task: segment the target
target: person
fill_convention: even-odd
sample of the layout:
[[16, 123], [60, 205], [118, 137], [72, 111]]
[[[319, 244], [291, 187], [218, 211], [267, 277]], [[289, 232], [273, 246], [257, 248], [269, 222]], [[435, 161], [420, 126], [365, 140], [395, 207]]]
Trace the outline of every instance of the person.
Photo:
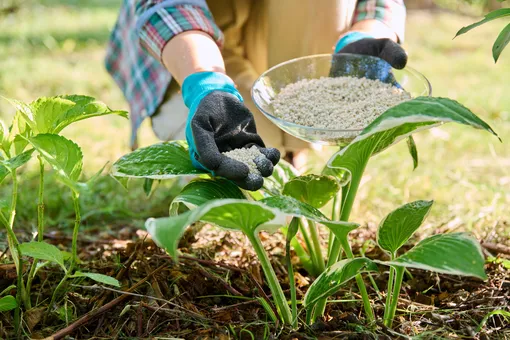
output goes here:
[[[280, 152], [296, 163], [303, 159], [309, 144], [287, 134], [274, 125], [257, 110], [250, 96], [251, 86], [260, 74], [274, 65], [298, 57], [322, 53], [353, 53], [370, 55], [382, 58], [396, 68], [404, 68], [408, 56], [400, 45], [403, 41], [406, 11], [403, 0], [149, 0], [124, 0], [109, 42], [106, 59], [106, 68], [123, 92], [130, 106], [131, 132], [131, 148], [137, 148], [137, 131], [144, 119], [150, 117], [155, 135], [162, 141], [186, 139], [194, 166], [231, 180], [244, 189], [256, 190], [263, 186], [263, 177], [270, 176], [280, 157]], [[250, 174], [247, 165], [224, 156], [221, 152], [256, 145], [264, 156], [256, 159], [261, 175]]]

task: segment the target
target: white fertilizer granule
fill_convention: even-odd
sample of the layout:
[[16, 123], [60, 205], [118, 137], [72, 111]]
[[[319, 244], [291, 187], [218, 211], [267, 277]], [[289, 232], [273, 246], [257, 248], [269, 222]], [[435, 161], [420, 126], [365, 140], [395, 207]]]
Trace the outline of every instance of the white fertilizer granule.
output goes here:
[[411, 99], [408, 93], [389, 84], [384, 83], [378, 80], [373, 80], [365, 78], [347, 77], [332, 78], [328, 77], [323, 77], [319, 79], [305, 79], [289, 85], [282, 89], [273, 102], [275, 116], [289, 122], [305, 126], [328, 129], [341, 130], [363, 129], [388, 109], [404, 101]]
[[255, 145], [250, 148], [244, 148], [236, 149], [226, 152], [221, 153], [230, 158], [241, 162], [245, 164], [249, 167], [250, 173], [252, 173], [260, 175], [260, 172], [257, 167], [254, 161], [256, 158], [263, 155]]

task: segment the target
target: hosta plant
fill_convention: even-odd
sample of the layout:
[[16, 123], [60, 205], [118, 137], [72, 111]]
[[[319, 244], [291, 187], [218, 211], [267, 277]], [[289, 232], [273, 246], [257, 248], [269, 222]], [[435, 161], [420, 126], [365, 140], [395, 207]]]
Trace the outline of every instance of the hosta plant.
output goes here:
[[[84, 119], [111, 114], [127, 117], [126, 111], [112, 111], [104, 104], [89, 96], [72, 95], [40, 98], [29, 104], [12, 99], [8, 99], [17, 110], [10, 125], [0, 120], [0, 183], [10, 175], [12, 190], [10, 206], [6, 209], [0, 209], [0, 222], [6, 228], [9, 249], [18, 273], [16, 310], [15, 315], [16, 326], [20, 324], [20, 308], [22, 303], [27, 310], [31, 308], [30, 292], [33, 280], [39, 269], [49, 263], [57, 264], [64, 270], [65, 276], [55, 289], [50, 306], [51, 307], [67, 278], [85, 276], [106, 283], [118, 285], [115, 279], [92, 273], [82, 273], [76, 270], [78, 261], [77, 242], [81, 219], [79, 199], [80, 190], [86, 187], [86, 183], [79, 182], [82, 171], [83, 161], [82, 151], [78, 145], [59, 134], [65, 127]], [[70, 256], [43, 240], [45, 227], [44, 214], [44, 186], [45, 164], [49, 165], [57, 172], [57, 176], [65, 186], [70, 187], [75, 213], [75, 219], [72, 240], [72, 252]], [[15, 233], [15, 219], [18, 194], [18, 182], [17, 169], [26, 164], [36, 154], [39, 164], [39, 186], [37, 208], [37, 240], [20, 244]], [[24, 256], [33, 258], [25, 283], [22, 262]]]
[[[412, 137], [412, 133], [450, 122], [454, 122], [495, 133], [486, 123], [456, 101], [444, 98], [418, 97], [390, 109], [364, 129], [360, 135], [331, 158], [321, 175], [298, 176], [289, 164], [282, 161], [275, 169], [273, 176], [267, 179], [263, 189], [255, 193], [242, 191], [226, 179], [215, 178], [192, 167], [185, 142], [178, 141], [162, 143], [137, 150], [119, 159], [112, 167], [112, 175], [123, 181], [132, 178], [145, 178], [150, 181], [190, 175], [200, 177], [187, 185], [171, 204], [169, 217], [148, 220], [146, 226], [155, 241], [167, 250], [174, 259], [178, 260], [177, 244], [186, 227], [198, 220], [222, 227], [243, 232], [251, 243], [260, 261], [281, 320], [287, 324], [296, 326], [298, 315], [292, 268], [288, 263], [291, 288], [291, 300], [288, 304], [258, 237], [259, 231], [281, 229], [287, 236], [287, 251], [291, 244], [305, 267], [312, 275], [319, 276], [306, 295], [303, 308], [307, 311], [306, 320], [311, 323], [323, 314], [327, 297], [352, 278], [357, 282], [368, 321], [373, 322], [375, 318], [363, 278], [362, 272], [377, 270], [375, 262], [365, 258], [356, 258], [351, 250], [347, 235], [358, 226], [348, 221], [363, 173], [371, 156], [378, 154], [403, 139], [407, 139], [410, 152], [416, 168], [418, 164], [417, 148]], [[423, 241], [405, 255], [396, 256], [396, 251], [414, 232], [426, 215], [428, 203], [414, 203], [393, 213], [381, 225], [378, 241], [383, 249], [390, 253], [391, 261], [381, 263], [391, 267], [387, 307], [386, 323], [391, 324], [402, 279], [402, 267], [413, 267], [459, 275], [472, 275], [484, 278], [483, 261], [479, 261], [480, 254], [476, 249], [476, 240], [464, 234], [439, 235]], [[322, 249], [317, 227], [320, 223], [330, 230], [328, 250]], [[458, 252], [459, 264], [471, 262], [471, 270], [462, 270], [454, 266], [448, 266], [452, 252]], [[332, 199], [334, 208], [332, 218], [328, 218], [319, 210]], [[425, 251], [433, 252], [434, 256], [418, 256]], [[436, 252], [438, 244], [448, 251]], [[300, 243], [295, 236], [300, 233], [304, 242]], [[340, 261], [342, 251], [347, 257]]]

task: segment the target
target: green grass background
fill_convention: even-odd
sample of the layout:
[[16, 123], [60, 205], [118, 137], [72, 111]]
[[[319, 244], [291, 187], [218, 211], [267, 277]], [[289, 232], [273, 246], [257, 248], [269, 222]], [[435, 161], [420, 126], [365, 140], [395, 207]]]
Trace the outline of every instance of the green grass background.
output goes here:
[[[408, 16], [405, 47], [409, 54], [409, 64], [427, 76], [433, 87], [433, 95], [453, 98], [464, 104], [493, 126], [503, 140], [502, 144], [490, 134], [460, 126], [447, 126], [416, 134], [421, 165], [414, 171], [405, 144], [400, 144], [376, 157], [370, 162], [353, 211], [353, 219], [361, 223], [375, 223], [397, 206], [414, 199], [434, 199], [436, 204], [424, 229], [425, 234], [443, 230], [473, 230], [480, 238], [495, 232], [508, 235], [510, 227], [506, 224], [510, 210], [510, 150], [508, 146], [510, 127], [510, 48], [503, 52], [497, 65], [491, 57], [492, 43], [506, 22], [502, 20], [485, 25], [452, 41], [456, 30], [480, 18], [462, 16], [447, 12], [410, 12]], [[122, 95], [104, 68], [105, 47], [120, 5], [120, 0], [26, 1], [18, 12], [0, 17], [0, 95], [30, 102], [38, 97], [62, 94], [82, 94], [94, 96], [115, 109], [128, 109]], [[91, 191], [81, 196], [85, 228], [97, 227], [109, 231], [108, 226], [125, 224], [141, 226], [146, 217], [165, 215], [174, 191], [169, 183], [163, 184], [151, 198], [146, 198], [139, 182], [132, 185], [128, 193], [110, 177], [103, 177]], [[65, 130], [64, 135], [74, 140], [83, 148], [85, 177], [90, 176], [108, 162], [113, 162], [128, 151], [129, 122], [118, 117], [105, 117], [84, 121]], [[46, 186], [49, 230], [65, 229], [72, 224], [72, 206], [67, 191], [50, 176]], [[18, 228], [33, 230], [36, 224], [36, 197], [37, 179], [35, 162], [23, 170], [18, 217]], [[147, 123], [143, 128], [141, 145], [149, 145], [156, 141]], [[8, 121], [14, 112], [6, 101], [0, 100], [0, 117]], [[9, 200], [8, 181], [0, 185], [0, 200]], [[323, 157], [332, 151], [324, 150]]]

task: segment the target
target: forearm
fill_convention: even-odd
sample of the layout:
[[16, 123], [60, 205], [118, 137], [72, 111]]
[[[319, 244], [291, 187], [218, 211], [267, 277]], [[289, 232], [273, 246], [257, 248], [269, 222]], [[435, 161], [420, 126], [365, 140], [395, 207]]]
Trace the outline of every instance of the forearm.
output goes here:
[[397, 34], [388, 26], [382, 22], [378, 20], [374, 19], [367, 19], [354, 23], [350, 30], [350, 31], [354, 31], [363, 32], [369, 34], [375, 38], [388, 38], [396, 42], [398, 41]]
[[186, 77], [197, 72], [211, 71], [225, 73], [225, 65], [219, 48], [215, 40], [209, 35], [201, 31], [186, 31], [175, 36], [166, 44], [162, 51], [161, 60], [167, 70], [171, 73], [173, 78], [181, 85]]

